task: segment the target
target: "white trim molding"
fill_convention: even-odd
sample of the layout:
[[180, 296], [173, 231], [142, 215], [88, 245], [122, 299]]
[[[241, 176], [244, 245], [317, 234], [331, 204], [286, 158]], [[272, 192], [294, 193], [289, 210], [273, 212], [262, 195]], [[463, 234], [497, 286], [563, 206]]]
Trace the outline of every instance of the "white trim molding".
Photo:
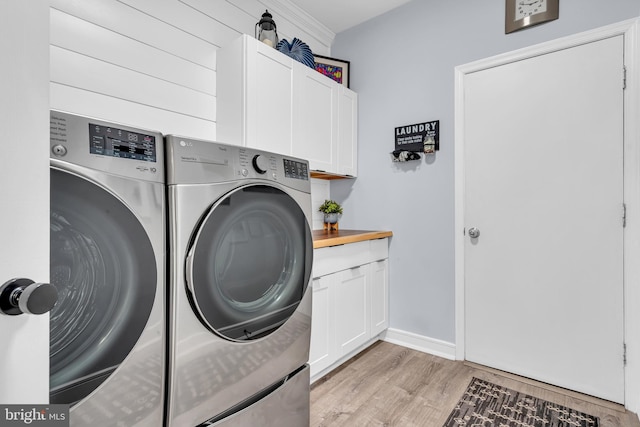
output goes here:
[[314, 37], [322, 44], [326, 46], [330, 49], [336, 34], [331, 30], [316, 19], [303, 10], [292, 1], [288, 0], [262, 0], [263, 4], [282, 17], [300, 28], [304, 28], [310, 35]]
[[624, 233], [624, 333], [626, 348], [625, 387], [625, 408], [638, 414], [640, 407], [640, 265], [637, 261], [640, 257], [640, 123], [637, 119], [640, 115], [640, 19], [632, 19], [608, 26], [503, 54], [456, 67], [455, 72], [455, 144], [454, 148], [455, 180], [455, 282], [456, 303], [455, 327], [456, 333], [455, 358], [463, 361], [465, 357], [465, 316], [464, 227], [464, 139], [464, 81], [465, 75], [489, 68], [559, 50], [620, 35], [624, 37], [624, 53], [626, 72], [626, 86], [624, 98], [624, 201], [627, 210], [626, 225]]
[[440, 357], [451, 360], [455, 360], [456, 356], [455, 344], [448, 342], [397, 329], [389, 328], [381, 335], [381, 340], [388, 342]]

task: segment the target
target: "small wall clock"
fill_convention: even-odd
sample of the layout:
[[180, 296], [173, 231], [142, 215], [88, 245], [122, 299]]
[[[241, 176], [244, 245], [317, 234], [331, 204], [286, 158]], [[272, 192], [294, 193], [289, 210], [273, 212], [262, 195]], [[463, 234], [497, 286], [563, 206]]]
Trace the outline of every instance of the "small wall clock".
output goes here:
[[559, 0], [506, 0], [505, 29], [505, 33], [509, 33], [539, 24], [553, 20], [558, 19], [559, 15]]

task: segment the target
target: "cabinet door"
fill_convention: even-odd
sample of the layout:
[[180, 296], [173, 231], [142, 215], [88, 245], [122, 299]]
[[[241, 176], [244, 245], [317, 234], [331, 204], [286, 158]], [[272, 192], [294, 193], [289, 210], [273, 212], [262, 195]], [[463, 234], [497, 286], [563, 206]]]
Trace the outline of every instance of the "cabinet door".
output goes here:
[[335, 337], [334, 314], [332, 299], [332, 284], [337, 281], [338, 273], [332, 274], [313, 279], [312, 318], [312, 325], [310, 349], [309, 361], [311, 372], [311, 377], [331, 365], [337, 359], [336, 350]]
[[343, 86], [339, 86], [338, 117], [337, 146], [338, 154], [337, 173], [343, 175], [357, 176], [357, 129], [358, 123], [357, 119], [358, 109], [358, 98], [356, 93]]
[[335, 284], [334, 302], [336, 313], [336, 338], [340, 356], [350, 353], [368, 341], [370, 336], [370, 317], [368, 305], [369, 298], [368, 293], [368, 264], [340, 272], [339, 282]]
[[292, 146], [292, 128], [293, 112], [292, 107], [293, 97], [293, 60], [263, 43], [255, 42], [255, 49], [247, 48], [246, 124], [246, 145], [250, 147], [290, 155]]
[[216, 140], [225, 143], [252, 147], [291, 155], [292, 132], [293, 60], [289, 57], [247, 35], [244, 35], [217, 51], [217, 83]]
[[389, 321], [388, 316], [389, 309], [388, 304], [388, 260], [377, 261], [370, 264], [371, 308], [371, 336], [376, 336], [388, 328]]
[[311, 68], [301, 65], [296, 68], [294, 85], [295, 89], [294, 110], [294, 140], [292, 152], [294, 156], [309, 160], [310, 169], [335, 173], [337, 162], [336, 142], [338, 105], [337, 104], [337, 92], [338, 86], [331, 80]]

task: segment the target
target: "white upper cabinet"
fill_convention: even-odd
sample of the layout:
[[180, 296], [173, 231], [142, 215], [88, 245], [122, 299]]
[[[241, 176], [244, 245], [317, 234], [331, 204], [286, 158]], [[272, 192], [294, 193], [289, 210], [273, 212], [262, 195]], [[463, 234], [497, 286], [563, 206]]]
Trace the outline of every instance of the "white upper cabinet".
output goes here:
[[358, 122], [357, 118], [358, 112], [358, 97], [356, 93], [341, 85], [338, 85], [339, 90], [338, 99], [338, 111], [337, 154], [337, 173], [341, 175], [357, 176], [357, 145], [358, 137], [357, 130]]
[[337, 173], [337, 158], [338, 86], [335, 82], [312, 69], [304, 66], [294, 75], [294, 142], [292, 155], [309, 160], [310, 169]]
[[217, 51], [217, 140], [221, 142], [252, 147], [294, 156], [308, 160], [312, 171], [320, 171], [335, 175], [355, 176], [357, 172], [357, 94], [323, 75], [247, 35], [243, 36]]
[[293, 60], [251, 37], [243, 36], [225, 48], [218, 51], [217, 58], [217, 138], [219, 142], [252, 147], [287, 154], [291, 154], [293, 107]]

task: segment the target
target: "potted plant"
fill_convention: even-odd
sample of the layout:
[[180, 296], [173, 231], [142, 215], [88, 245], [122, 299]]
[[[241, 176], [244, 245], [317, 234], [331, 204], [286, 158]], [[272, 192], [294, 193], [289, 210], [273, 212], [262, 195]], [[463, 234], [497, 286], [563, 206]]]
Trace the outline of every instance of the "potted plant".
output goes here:
[[343, 211], [343, 209], [340, 204], [333, 200], [325, 200], [323, 204], [319, 207], [319, 211], [324, 214], [324, 226], [325, 230], [338, 230], [338, 221]]

